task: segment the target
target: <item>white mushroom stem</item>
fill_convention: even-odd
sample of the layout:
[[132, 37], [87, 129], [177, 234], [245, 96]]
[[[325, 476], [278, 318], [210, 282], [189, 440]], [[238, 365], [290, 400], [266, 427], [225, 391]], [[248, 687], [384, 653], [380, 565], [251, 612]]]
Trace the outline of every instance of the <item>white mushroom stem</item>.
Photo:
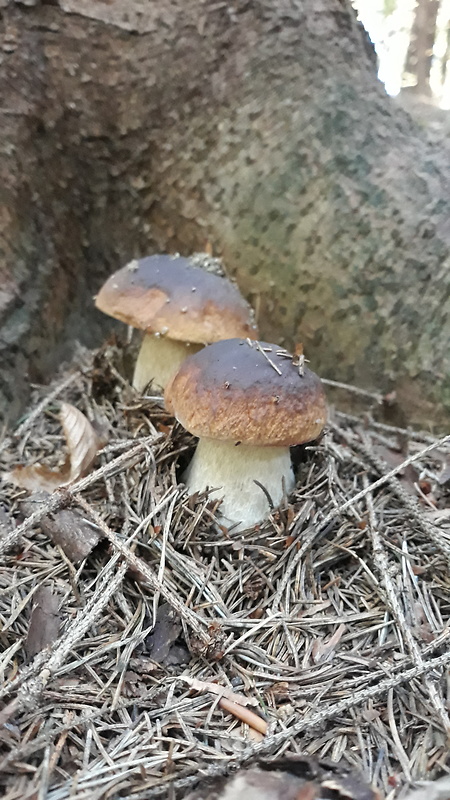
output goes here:
[[209, 495], [213, 498], [223, 497], [219, 510], [219, 521], [228, 526], [238, 524], [234, 530], [241, 530], [254, 526], [267, 518], [271, 509], [265, 492], [254, 481], [258, 481], [266, 490], [275, 508], [279, 505], [283, 496], [283, 481], [286, 493], [293, 489], [295, 483], [289, 447], [253, 446], [204, 438], [200, 438], [195, 454], [183, 477], [190, 493], [214, 489]]
[[164, 389], [170, 380], [177, 371], [186, 357], [202, 349], [203, 345], [177, 341], [152, 334], [145, 334], [141, 346], [136, 363], [133, 378], [133, 386], [138, 392], [142, 392], [151, 381], [155, 388]]

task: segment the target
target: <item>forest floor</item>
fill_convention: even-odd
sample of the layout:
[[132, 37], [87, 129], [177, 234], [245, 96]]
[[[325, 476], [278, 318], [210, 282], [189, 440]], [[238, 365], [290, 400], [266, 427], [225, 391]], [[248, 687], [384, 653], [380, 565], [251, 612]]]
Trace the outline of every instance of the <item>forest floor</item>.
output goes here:
[[[333, 408], [322, 440], [293, 450], [298, 486], [266, 524], [242, 533], [218, 527], [214, 520], [215, 505], [205, 496], [188, 498], [179, 477], [196, 443], [167, 413], [157, 397], [138, 397], [123, 376], [123, 351], [112, 343], [94, 355], [85, 354], [48, 387], [35, 387], [30, 409], [14, 432], [5, 432], [1, 454], [0, 579], [0, 696], [0, 785], [7, 800], [180, 797], [203, 776], [224, 775], [228, 769], [260, 758], [299, 753], [362, 772], [384, 794], [394, 796], [412, 782], [448, 773], [450, 628], [450, 436], [439, 441], [430, 434], [397, 429], [374, 421], [371, 408], [354, 417]], [[7, 475], [18, 463], [28, 467], [38, 461], [58, 469], [68, 452], [58, 415], [61, 402], [70, 403], [101, 428], [103, 444], [94, 467], [70, 486], [37, 497], [10, 482]]]
[[400, 106], [407, 111], [426, 133], [430, 141], [435, 144], [448, 147], [448, 139], [450, 132], [450, 110], [440, 108], [429, 98], [419, 97], [413, 93], [403, 91], [398, 97], [394, 98], [394, 103]]

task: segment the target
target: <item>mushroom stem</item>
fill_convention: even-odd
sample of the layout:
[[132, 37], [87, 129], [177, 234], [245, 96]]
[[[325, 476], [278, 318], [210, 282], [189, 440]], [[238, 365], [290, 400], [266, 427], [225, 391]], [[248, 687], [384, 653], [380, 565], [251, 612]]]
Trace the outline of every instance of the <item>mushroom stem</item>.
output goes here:
[[186, 357], [202, 349], [203, 345], [177, 341], [153, 334], [145, 334], [141, 346], [136, 363], [132, 382], [135, 389], [139, 392], [143, 392], [147, 385], [151, 382], [157, 387], [164, 389], [170, 380], [177, 371]]
[[283, 498], [283, 478], [285, 491], [289, 492], [295, 484], [289, 447], [240, 445], [231, 442], [200, 437], [195, 454], [183, 477], [190, 493], [202, 492], [210, 488], [214, 490], [209, 493], [212, 498], [223, 498], [219, 511], [219, 521], [228, 526], [238, 523], [235, 530], [243, 530], [259, 523], [266, 519], [271, 509], [265, 492], [254, 481], [258, 481], [266, 490], [276, 508]]

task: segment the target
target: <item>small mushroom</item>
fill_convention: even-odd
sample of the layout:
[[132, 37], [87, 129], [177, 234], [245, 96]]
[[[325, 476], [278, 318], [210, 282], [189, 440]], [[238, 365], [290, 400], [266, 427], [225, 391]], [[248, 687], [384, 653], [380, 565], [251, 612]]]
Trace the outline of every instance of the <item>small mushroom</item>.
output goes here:
[[318, 437], [326, 422], [326, 401], [321, 381], [315, 373], [305, 367], [302, 375], [292, 359], [277, 345], [235, 338], [215, 343], [186, 359], [166, 389], [165, 396], [166, 407], [188, 431], [199, 438], [197, 448], [184, 476], [190, 494], [211, 489], [210, 496], [222, 499], [220, 521], [226, 525], [237, 525], [236, 530], [245, 529], [261, 522], [269, 516], [271, 504], [278, 507], [283, 497], [283, 486], [288, 493], [295, 485], [289, 446], [311, 441]]
[[133, 261], [112, 275], [101, 288], [96, 298], [96, 306], [103, 312], [145, 332], [135, 367], [133, 385], [140, 393], [151, 382], [163, 389], [188, 355], [202, 348], [205, 344], [236, 336], [255, 338], [257, 333], [252, 310], [231, 281], [201, 266], [202, 260], [197, 253], [192, 259], [168, 255], [156, 255]]

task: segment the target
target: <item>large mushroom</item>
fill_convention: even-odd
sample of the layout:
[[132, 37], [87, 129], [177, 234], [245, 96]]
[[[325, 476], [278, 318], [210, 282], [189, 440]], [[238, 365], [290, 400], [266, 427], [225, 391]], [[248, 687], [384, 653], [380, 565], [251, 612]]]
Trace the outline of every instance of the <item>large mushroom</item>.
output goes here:
[[236, 529], [244, 529], [261, 522], [269, 515], [271, 503], [275, 508], [280, 504], [284, 491], [289, 492], [295, 485], [289, 446], [311, 441], [318, 437], [325, 425], [327, 413], [324, 391], [319, 377], [278, 345], [235, 338], [215, 343], [186, 359], [166, 389], [165, 396], [166, 407], [188, 431], [200, 438], [194, 456], [183, 478], [190, 493], [212, 489], [211, 497], [223, 497], [220, 508], [221, 520], [226, 525], [236, 525]]
[[[109, 277], [96, 297], [96, 306], [103, 312], [145, 332], [135, 367], [133, 385], [138, 391], [142, 392], [150, 381], [163, 389], [185, 358], [208, 343], [236, 336], [255, 338], [257, 333], [252, 311], [234, 283], [217, 273], [217, 261], [201, 254], [190, 258], [167, 255], [155, 255], [133, 261]], [[207, 269], [212, 265], [214, 272]]]

